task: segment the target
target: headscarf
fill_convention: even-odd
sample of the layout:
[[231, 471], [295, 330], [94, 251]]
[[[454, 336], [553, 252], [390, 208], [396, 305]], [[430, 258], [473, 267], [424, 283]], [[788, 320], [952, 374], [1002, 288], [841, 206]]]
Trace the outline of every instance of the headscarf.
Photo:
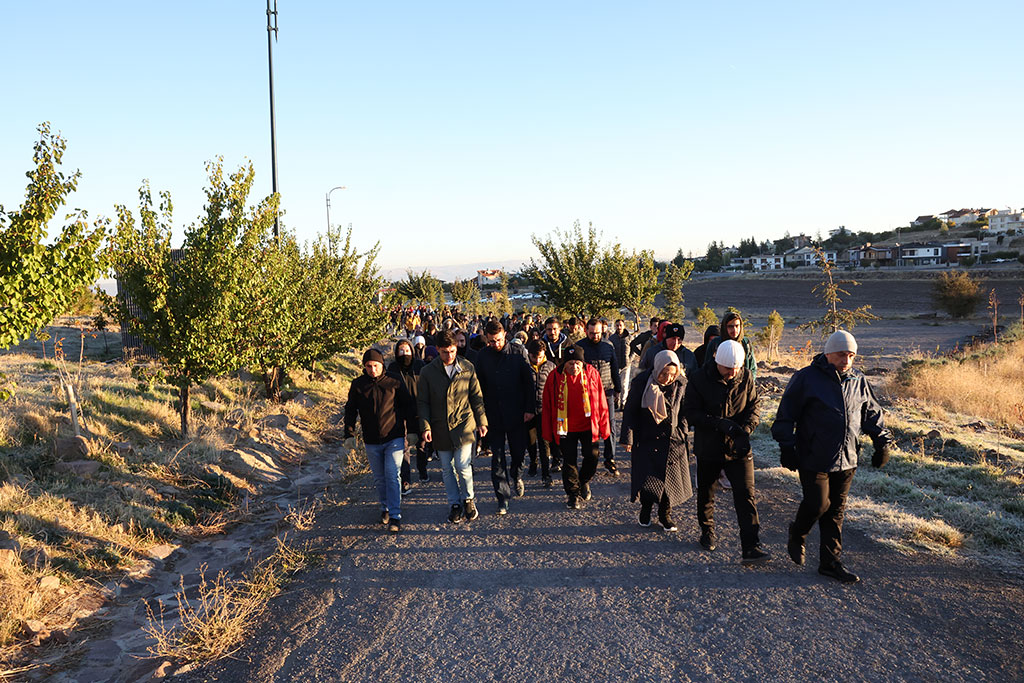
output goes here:
[[[645, 389], [642, 400], [642, 407], [649, 409], [656, 424], [659, 424], [668, 417], [668, 411], [664, 394], [658, 382], [658, 377], [667, 365], [673, 364], [681, 369], [681, 365], [675, 351], [664, 350], [655, 355], [652, 370]], [[678, 376], [673, 381], [678, 380]]]

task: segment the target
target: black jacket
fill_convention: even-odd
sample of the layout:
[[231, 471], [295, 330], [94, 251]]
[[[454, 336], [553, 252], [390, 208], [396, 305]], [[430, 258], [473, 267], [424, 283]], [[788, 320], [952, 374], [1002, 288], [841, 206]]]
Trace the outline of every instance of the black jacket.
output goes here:
[[419, 373], [425, 365], [422, 359], [413, 357], [411, 363], [407, 366], [403, 366], [397, 358], [387, 367], [387, 374], [401, 380], [405, 383], [407, 389], [414, 400], [416, 399]]
[[[717, 364], [709, 364], [694, 372], [688, 379], [683, 404], [683, 411], [694, 432], [694, 452], [697, 459], [714, 460], [734, 459], [732, 442], [721, 429], [721, 418], [727, 418], [738, 424], [748, 436], [753, 432], [759, 421], [758, 415], [759, 399], [754, 381], [744, 368], [731, 380], [725, 381], [719, 373]], [[751, 457], [748, 450], [746, 457]]]
[[[655, 356], [661, 351], [666, 349], [665, 341], [653, 343], [644, 353], [639, 362], [638, 370], [643, 371], [649, 370], [653, 368]], [[684, 346], [680, 346], [674, 351], [683, 365], [683, 369], [687, 376], [691, 375], [698, 367], [694, 354]]]
[[578, 347], [583, 348], [585, 361], [595, 367], [600, 375], [605, 393], [621, 393], [622, 389], [621, 380], [619, 373], [620, 366], [617, 361], [615, 351], [611, 343], [607, 341], [592, 342], [588, 337], [576, 343]]
[[533, 373], [529, 366], [525, 349], [520, 345], [507, 343], [500, 352], [488, 346], [481, 349], [474, 364], [483, 396], [489, 429], [511, 428], [523, 425], [525, 413], [536, 414], [535, 382]]
[[418, 433], [416, 422], [416, 405], [404, 382], [388, 374], [373, 379], [364, 373], [352, 381], [345, 407], [344, 428], [345, 439], [354, 436], [357, 416], [361, 421], [364, 441], [368, 444], [381, 444], [404, 437], [406, 433]]
[[568, 351], [572, 347], [573, 343], [564, 332], [560, 332], [559, 338], [553, 342], [548, 338], [546, 334], [542, 336], [541, 340], [545, 345], [545, 350], [548, 358], [560, 368], [566, 358]]
[[653, 336], [650, 330], [647, 330], [634, 337], [629, 343], [629, 349], [632, 355], [639, 356], [642, 354], [643, 347]]
[[623, 369], [629, 361], [629, 339], [630, 333], [624, 330], [622, 335], [615, 333], [609, 334], [608, 342], [612, 344], [615, 354], [619, 369]]
[[875, 440], [884, 434], [884, 424], [880, 406], [863, 374], [854, 370], [841, 377], [823, 354], [818, 354], [810, 364], [792, 376], [780, 401], [776, 417], [772, 427], [772, 436], [782, 447], [795, 446], [801, 471], [831, 472], [857, 468], [858, 438], [863, 432]]

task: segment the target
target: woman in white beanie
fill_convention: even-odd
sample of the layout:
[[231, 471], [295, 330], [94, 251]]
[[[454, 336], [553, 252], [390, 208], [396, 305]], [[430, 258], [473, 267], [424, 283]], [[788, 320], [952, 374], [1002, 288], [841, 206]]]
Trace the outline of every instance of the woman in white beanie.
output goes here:
[[677, 527], [671, 516], [671, 510], [693, 496], [689, 470], [689, 449], [687, 437], [687, 423], [681, 409], [686, 380], [680, 360], [674, 351], [662, 350], [654, 356], [653, 369], [640, 374], [634, 379], [624, 408], [620, 442], [627, 452], [632, 452], [631, 485], [631, 500], [640, 499], [639, 525], [650, 527], [653, 507], [657, 502], [659, 522], [666, 531], [675, 532]]
[[754, 470], [749, 437], [758, 423], [758, 397], [754, 380], [744, 367], [745, 353], [741, 343], [726, 339], [719, 344], [712, 362], [708, 362], [689, 378], [684, 398], [683, 411], [694, 432], [694, 450], [697, 461], [697, 514], [701, 532], [700, 544], [705, 550], [714, 551], [717, 545], [714, 523], [714, 486], [723, 470], [730, 481], [740, 534], [743, 564], [755, 564], [770, 560], [770, 554], [760, 547], [759, 520], [754, 499]]

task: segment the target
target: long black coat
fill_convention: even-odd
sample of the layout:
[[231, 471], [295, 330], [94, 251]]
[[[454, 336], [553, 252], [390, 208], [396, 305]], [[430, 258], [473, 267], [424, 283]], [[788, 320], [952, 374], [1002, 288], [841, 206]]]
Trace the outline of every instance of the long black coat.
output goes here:
[[670, 506], [675, 506], [692, 497], [692, 485], [689, 468], [689, 448], [687, 438], [687, 423], [681, 407], [686, 385], [685, 375], [663, 389], [669, 416], [659, 424], [655, 422], [650, 411], [642, 406], [642, 400], [652, 369], [640, 374], [632, 381], [623, 413], [620, 443], [631, 446], [631, 499], [635, 501], [641, 491], [647, 491], [659, 501], [663, 493], [667, 494]]
[[524, 428], [524, 414], [537, 412], [536, 401], [536, 387], [533, 373], [529, 366], [525, 349], [519, 345], [507, 344], [500, 352], [487, 346], [478, 353], [475, 368], [483, 396], [489, 429], [495, 430]]
[[684, 400], [683, 411], [687, 420], [694, 430], [694, 452], [697, 460], [720, 461], [736, 458], [731, 452], [731, 447], [724, 434], [716, 427], [721, 418], [728, 418], [735, 422], [749, 434], [753, 432], [759, 421], [758, 411], [759, 399], [754, 381], [749, 372], [743, 369], [732, 380], [726, 381], [721, 377], [716, 363], [707, 363], [688, 378]]

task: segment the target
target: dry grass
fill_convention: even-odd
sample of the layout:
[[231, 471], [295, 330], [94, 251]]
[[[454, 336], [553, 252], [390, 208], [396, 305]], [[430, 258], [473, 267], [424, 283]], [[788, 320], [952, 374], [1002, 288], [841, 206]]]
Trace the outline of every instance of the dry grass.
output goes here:
[[157, 642], [148, 649], [153, 656], [173, 658], [191, 662], [206, 662], [230, 655], [256, 625], [256, 620], [264, 610], [269, 600], [278, 593], [289, 576], [309, 565], [311, 558], [305, 550], [298, 550], [288, 545], [285, 540], [279, 537], [276, 551], [240, 579], [233, 580], [222, 570], [211, 580], [206, 580], [205, 567], [200, 570], [201, 581], [194, 595], [188, 596], [184, 586], [176, 593], [177, 616], [170, 620], [165, 618], [165, 611], [162, 605], [156, 614], [147, 602], [148, 625], [143, 629]]

